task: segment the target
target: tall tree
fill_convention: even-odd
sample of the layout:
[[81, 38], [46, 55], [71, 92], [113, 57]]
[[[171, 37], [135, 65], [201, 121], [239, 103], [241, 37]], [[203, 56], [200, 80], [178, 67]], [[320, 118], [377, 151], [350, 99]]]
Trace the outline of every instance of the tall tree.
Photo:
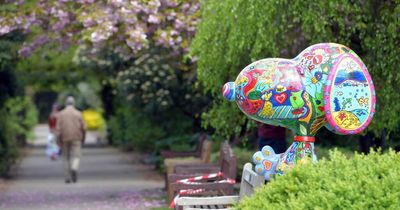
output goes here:
[[400, 99], [400, 93], [398, 89], [400, 78], [396, 67], [400, 65], [400, 35], [399, 0], [380, 1], [374, 0], [352, 1], [343, 0], [323, 1], [250, 0], [234, 0], [230, 1], [204, 1], [202, 8], [202, 21], [198, 27], [198, 31], [191, 47], [192, 54], [198, 57], [198, 76], [206, 91], [211, 93], [215, 100], [213, 108], [202, 116], [206, 125], [214, 127], [219, 134], [227, 136], [234, 131], [239, 134], [241, 125], [245, 124], [245, 116], [233, 105], [223, 101], [220, 91], [222, 86], [225, 82], [230, 81], [248, 64], [256, 60], [269, 57], [294, 57], [309, 45], [324, 42], [334, 42], [347, 45], [360, 55], [368, 68], [376, 87], [377, 99], [376, 115], [369, 128], [377, 132], [385, 128], [391, 131], [398, 129], [400, 107], [397, 103]]

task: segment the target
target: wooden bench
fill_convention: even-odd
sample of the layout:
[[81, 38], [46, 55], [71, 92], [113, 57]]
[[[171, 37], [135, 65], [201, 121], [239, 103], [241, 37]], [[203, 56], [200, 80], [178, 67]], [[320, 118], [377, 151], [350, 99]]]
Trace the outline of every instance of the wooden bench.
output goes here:
[[257, 174], [252, 169], [251, 163], [245, 163], [242, 174], [242, 178], [240, 186], [240, 191], [239, 195], [228, 196], [206, 197], [179, 197], [176, 201], [175, 209], [192, 210], [205, 209], [232, 209], [231, 207], [239, 201], [243, 197], [252, 195], [254, 191], [254, 188], [262, 186], [264, 183], [264, 177]]
[[176, 183], [177, 180], [179, 180], [197, 176], [212, 173], [222, 172], [224, 176], [223, 178], [236, 179], [237, 171], [237, 159], [232, 150], [228, 142], [226, 141], [221, 144], [219, 161], [218, 165], [214, 164], [182, 165], [178, 165], [174, 168], [176, 173], [168, 175], [167, 179], [168, 186], [167, 190], [169, 203], [180, 190], [191, 189], [205, 189], [205, 192], [200, 194], [207, 195], [231, 195], [235, 192], [232, 184], [224, 183], [213, 183], [205, 182], [199, 185]]
[[201, 156], [202, 150], [204, 143], [207, 139], [207, 135], [203, 133], [204, 134], [200, 134], [198, 138], [198, 142], [196, 147], [195, 150], [191, 151], [175, 151], [165, 150], [161, 151], [161, 155], [164, 159], [169, 158], [188, 157], [195, 157], [200, 158]]
[[164, 159], [165, 175], [165, 186], [167, 189], [168, 185], [168, 174], [173, 174], [175, 166], [183, 164], [195, 165], [200, 164], [208, 163], [210, 160], [211, 153], [212, 149], [212, 142], [208, 140], [206, 135], [201, 135], [199, 138], [199, 143], [196, 150], [192, 152], [181, 152], [163, 151], [161, 154], [165, 157], [169, 157]]

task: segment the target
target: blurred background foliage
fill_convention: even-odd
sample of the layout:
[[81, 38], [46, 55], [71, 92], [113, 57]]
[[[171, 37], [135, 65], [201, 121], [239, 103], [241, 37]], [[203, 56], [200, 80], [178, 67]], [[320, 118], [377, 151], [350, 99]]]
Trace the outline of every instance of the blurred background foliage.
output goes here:
[[[177, 3], [176, 8], [161, 11], [159, 16], [168, 15], [160, 24], [146, 22], [145, 32], [152, 36], [145, 43], [146, 47], [138, 51], [129, 50], [124, 39], [115, 34], [109, 37], [102, 43], [89, 43], [90, 28], [84, 29], [85, 20], [74, 21], [63, 31], [56, 32], [64, 36], [72, 31], [83, 30], [83, 34], [72, 35], [69, 47], [60, 48], [60, 43], [49, 41], [31, 50], [33, 54], [29, 57], [22, 57], [17, 51], [33, 42], [38, 46], [37, 36], [50, 32], [35, 26], [31, 28], [31, 34], [16, 31], [0, 36], [0, 125], [0, 172], [5, 171], [17, 156], [17, 142], [30, 136], [29, 131], [37, 121], [45, 122], [54, 102], [62, 106], [66, 97], [70, 95], [75, 96], [78, 108], [83, 111], [89, 128], [107, 132], [109, 143], [124, 149], [152, 153], [156, 159], [161, 149], [183, 150], [192, 148], [200, 131], [210, 134], [213, 141], [218, 142], [229, 138], [237, 146], [236, 150], [241, 164], [248, 161], [255, 149], [256, 139], [256, 124], [241, 113], [235, 104], [224, 101], [220, 90], [225, 82], [234, 80], [240, 70], [253, 61], [269, 57], [292, 58], [308, 46], [320, 42], [336, 42], [349, 46], [364, 60], [374, 81], [377, 94], [377, 112], [368, 130], [373, 133], [371, 140], [385, 136], [390, 137], [387, 146], [400, 146], [399, 124], [400, 94], [398, 90], [400, 79], [396, 67], [400, 65], [399, 10], [399, 0], [380, 1], [376, 0], [354, 1], [337, 0], [326, 2], [321, 1], [253, 0], [201, 1], [201, 9], [199, 13], [196, 0], [182, 0]], [[319, 155], [326, 156], [327, 147], [336, 146], [345, 151], [358, 150], [358, 136], [338, 136], [324, 129], [317, 134], [317, 149]], [[71, 2], [59, 8], [66, 10], [71, 17], [81, 16], [69, 6], [76, 3]], [[18, 7], [14, 6], [0, 7], [0, 12], [12, 16]], [[83, 5], [83, 9], [87, 10], [89, 19], [96, 16], [99, 10], [91, 10], [89, 5]], [[119, 30], [125, 30], [130, 23], [125, 17], [116, 22], [123, 25]], [[36, 3], [28, 2], [20, 11], [29, 11]], [[50, 16], [48, 24], [59, 19]], [[157, 32], [146, 26], [157, 27]], [[102, 27], [101, 22], [92, 27]], [[117, 5], [114, 9], [123, 8]]]
[[6, 175], [12, 165], [14, 164], [18, 157], [18, 146], [25, 144], [28, 138], [32, 135], [31, 131], [33, 127], [37, 122], [37, 111], [30, 97], [26, 93], [23, 84], [15, 70], [15, 67], [18, 61], [18, 56], [17, 51], [25, 37], [20, 32], [16, 31], [13, 33], [0, 37], [0, 176]]

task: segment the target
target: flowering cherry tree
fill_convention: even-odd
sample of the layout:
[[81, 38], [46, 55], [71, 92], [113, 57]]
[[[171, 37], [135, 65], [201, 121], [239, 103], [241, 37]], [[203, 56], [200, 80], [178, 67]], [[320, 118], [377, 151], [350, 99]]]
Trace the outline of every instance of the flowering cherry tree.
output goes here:
[[20, 30], [33, 35], [32, 39], [24, 44], [19, 53], [23, 56], [28, 56], [37, 48], [51, 42], [59, 43], [60, 49], [65, 49], [71, 44], [78, 44], [85, 43], [91, 45], [91, 53], [96, 53], [104, 49], [111, 50], [122, 55], [127, 59], [131, 58], [134, 54], [153, 45], [164, 47], [172, 50], [173, 54], [180, 55], [186, 53], [191, 39], [194, 35], [199, 19], [199, 11], [200, 5], [199, 0], [86, 0], [59, 0], [53, 1], [41, 0], [26, 2], [22, 0], [9, 0], [4, 2], [0, 14], [0, 36], [15, 30]]

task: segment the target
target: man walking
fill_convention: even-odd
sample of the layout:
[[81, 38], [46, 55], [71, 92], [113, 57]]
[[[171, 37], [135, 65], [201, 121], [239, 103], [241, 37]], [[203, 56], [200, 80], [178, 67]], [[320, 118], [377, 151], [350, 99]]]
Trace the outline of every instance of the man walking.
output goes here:
[[75, 108], [75, 101], [73, 97], [69, 96], [66, 100], [65, 105], [66, 107], [59, 113], [56, 127], [60, 146], [62, 149], [62, 153], [64, 165], [65, 181], [66, 183], [75, 182], [77, 181], [77, 172], [79, 167], [81, 152], [81, 145], [84, 143], [86, 130], [86, 126], [83, 120], [81, 112]]

